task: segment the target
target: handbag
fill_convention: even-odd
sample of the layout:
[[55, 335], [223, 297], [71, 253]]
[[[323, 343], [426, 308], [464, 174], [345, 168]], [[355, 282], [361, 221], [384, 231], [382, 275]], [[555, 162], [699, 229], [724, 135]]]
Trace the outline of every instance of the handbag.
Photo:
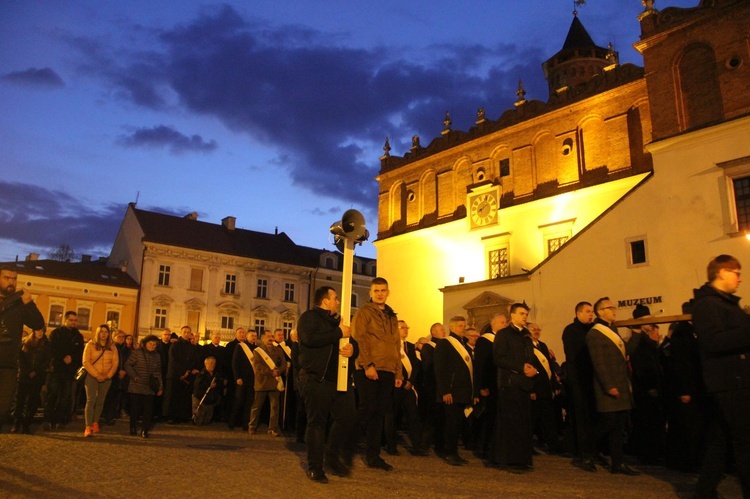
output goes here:
[[[86, 369], [82, 366], [76, 371], [75, 377], [75, 381], [82, 381], [86, 378], [87, 373]], [[99, 361], [102, 357], [104, 354], [104, 350], [102, 350], [102, 352], [98, 358], [92, 363], [92, 365]]]
[[150, 363], [148, 362], [148, 358], [146, 352], [142, 350], [143, 351], [144, 359], [146, 363], [147, 369], [149, 373], [148, 385], [153, 392], [158, 392], [161, 386], [159, 379], [156, 375], [150, 373]]

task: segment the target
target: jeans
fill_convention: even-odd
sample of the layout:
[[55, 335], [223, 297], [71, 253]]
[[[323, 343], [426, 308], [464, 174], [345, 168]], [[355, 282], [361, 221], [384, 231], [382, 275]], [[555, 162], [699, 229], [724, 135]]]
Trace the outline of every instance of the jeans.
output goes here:
[[92, 375], [88, 374], [84, 382], [86, 394], [85, 419], [86, 427], [90, 426], [94, 423], [98, 423], [102, 413], [107, 393], [111, 384], [111, 379], [100, 382]]
[[368, 462], [379, 458], [384, 424], [384, 417], [388, 407], [392, 402], [392, 397], [395, 381], [395, 373], [377, 370], [378, 380], [372, 380], [366, 377], [364, 370], [358, 369], [355, 373], [355, 380], [359, 395], [359, 402], [358, 415], [360, 428], [366, 430], [366, 458]]

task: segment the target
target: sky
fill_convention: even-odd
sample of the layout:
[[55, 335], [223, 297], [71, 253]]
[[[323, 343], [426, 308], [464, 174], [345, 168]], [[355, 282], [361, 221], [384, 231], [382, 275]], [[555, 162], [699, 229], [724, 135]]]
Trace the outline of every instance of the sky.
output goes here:
[[[197, 211], [200, 220], [217, 223], [227, 216], [237, 217], [237, 227], [265, 232], [282, 231], [300, 245], [333, 249], [328, 227], [352, 207], [364, 214], [371, 237], [356, 253], [375, 258], [379, 160], [387, 136], [393, 156], [406, 154], [416, 133], [424, 146], [440, 135], [446, 111], [451, 113], [452, 128], [467, 131], [481, 107], [492, 120], [513, 106], [519, 79], [523, 81], [527, 99], [548, 100], [548, 90], [540, 64], [561, 49], [573, 18], [574, 2], [566, 0], [493, 1], [489, 0], [262, 0], [213, 2], [186, 0], [112, 1], [0, 0], [0, 235], [0, 262], [23, 258], [32, 251], [44, 258], [61, 244], [67, 244], [79, 255], [108, 256], [129, 202], [143, 209], [179, 215]], [[643, 8], [639, 0], [589, 0], [577, 8], [579, 19], [600, 47], [612, 42], [621, 62], [642, 65], [642, 57], [631, 47], [641, 34], [637, 17]], [[656, 1], [655, 8], [698, 6], [699, 0]]]

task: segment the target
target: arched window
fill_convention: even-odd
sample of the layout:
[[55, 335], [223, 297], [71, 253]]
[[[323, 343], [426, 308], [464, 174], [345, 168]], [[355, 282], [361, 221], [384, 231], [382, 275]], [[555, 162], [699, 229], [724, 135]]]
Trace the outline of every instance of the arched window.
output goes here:
[[705, 124], [721, 120], [723, 116], [723, 106], [721, 92], [718, 79], [716, 58], [713, 49], [706, 44], [696, 43], [687, 47], [678, 63], [679, 85], [684, 116], [683, 121], [683, 129], [690, 129]]

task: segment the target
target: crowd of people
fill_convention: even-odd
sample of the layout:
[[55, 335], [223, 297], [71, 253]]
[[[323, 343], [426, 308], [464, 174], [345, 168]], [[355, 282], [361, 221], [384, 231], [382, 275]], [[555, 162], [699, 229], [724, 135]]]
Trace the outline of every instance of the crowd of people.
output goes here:
[[[532, 472], [535, 453], [570, 455], [572, 465], [588, 473], [605, 466], [611, 473], [634, 475], [641, 473], [625, 462], [626, 453], [642, 464], [658, 464], [700, 473], [696, 495], [711, 498], [725, 470], [729, 449], [746, 498], [748, 494], [750, 455], [748, 406], [750, 399], [750, 316], [739, 307], [740, 262], [723, 254], [708, 264], [708, 281], [683, 308], [693, 319], [670, 324], [664, 335], [649, 309], [641, 304], [632, 312], [639, 325], [618, 329], [616, 305], [607, 297], [574, 305], [575, 319], [561, 332], [566, 361], [560, 365], [553, 351], [541, 340], [542, 326], [529, 320], [530, 307], [525, 303], [512, 303], [507, 313], [496, 313], [480, 332], [459, 315], [450, 319], [447, 330], [440, 322], [433, 324], [428, 335], [410, 343], [409, 326], [388, 306], [389, 282], [379, 276], [370, 283], [370, 301], [357, 310], [349, 325], [340, 319], [338, 293], [328, 285], [315, 290], [314, 307], [300, 316], [296, 332], [236, 329], [234, 339], [223, 346], [218, 332], [203, 346], [188, 325], [181, 328], [179, 337], [166, 328], [160, 338], [149, 334], [138, 343], [123, 332], [100, 325], [88, 343], [76, 328], [76, 312], [66, 311], [63, 324], [46, 336], [44, 321], [27, 291], [15, 291], [15, 269], [1, 268], [0, 415], [12, 410], [12, 432], [28, 433], [46, 385], [43, 428], [50, 431], [66, 425], [74, 415], [80, 386], [86, 392], [84, 437], [91, 437], [123, 414], [129, 415], [130, 434], [147, 438], [156, 418], [169, 423], [221, 424], [255, 434], [262, 423], [273, 438], [290, 431], [307, 449], [307, 477], [316, 482], [327, 483], [326, 470], [338, 476], [349, 476], [358, 449], [367, 467], [389, 471], [393, 468], [381, 455], [399, 455], [399, 445], [417, 457], [435, 454], [454, 467], [469, 463], [459, 452], [461, 446], [490, 465], [514, 473]], [[22, 339], [23, 324], [33, 332]]]

